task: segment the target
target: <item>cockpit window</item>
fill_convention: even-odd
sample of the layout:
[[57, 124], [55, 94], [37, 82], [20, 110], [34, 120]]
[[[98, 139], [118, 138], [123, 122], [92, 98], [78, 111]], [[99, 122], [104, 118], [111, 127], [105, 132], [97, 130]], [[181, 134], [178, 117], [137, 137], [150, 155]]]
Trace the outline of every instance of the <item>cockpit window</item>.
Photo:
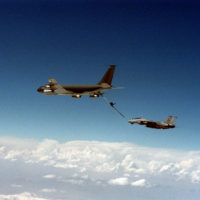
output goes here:
[[44, 89], [44, 92], [51, 92], [53, 90], [49, 89]]

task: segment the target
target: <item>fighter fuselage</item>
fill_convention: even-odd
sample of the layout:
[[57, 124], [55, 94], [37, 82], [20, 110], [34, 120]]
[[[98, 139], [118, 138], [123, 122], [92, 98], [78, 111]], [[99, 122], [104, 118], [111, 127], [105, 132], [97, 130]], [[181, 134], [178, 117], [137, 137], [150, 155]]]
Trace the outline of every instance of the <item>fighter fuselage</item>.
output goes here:
[[165, 129], [174, 128], [175, 126], [174, 124], [177, 117], [175, 117], [169, 116], [166, 120], [162, 122], [158, 122], [150, 120], [148, 120], [144, 118], [134, 118], [130, 120], [129, 121], [130, 124], [135, 124], [144, 125], [149, 128], [160, 129]]
[[165, 129], [174, 128], [175, 126], [176, 125], [172, 125], [158, 122], [148, 122], [144, 125], [147, 125], [145, 126], [149, 128], [160, 129]]

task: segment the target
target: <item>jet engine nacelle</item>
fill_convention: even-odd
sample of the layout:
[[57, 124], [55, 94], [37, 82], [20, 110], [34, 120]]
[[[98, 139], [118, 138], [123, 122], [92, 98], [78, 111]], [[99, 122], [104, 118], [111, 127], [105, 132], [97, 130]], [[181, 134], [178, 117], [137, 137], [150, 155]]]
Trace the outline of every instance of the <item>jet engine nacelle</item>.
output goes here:
[[99, 96], [99, 94], [93, 94], [88, 97], [92, 98], [98, 98]]
[[72, 98], [81, 98], [81, 95], [77, 94], [76, 95], [72, 95]]

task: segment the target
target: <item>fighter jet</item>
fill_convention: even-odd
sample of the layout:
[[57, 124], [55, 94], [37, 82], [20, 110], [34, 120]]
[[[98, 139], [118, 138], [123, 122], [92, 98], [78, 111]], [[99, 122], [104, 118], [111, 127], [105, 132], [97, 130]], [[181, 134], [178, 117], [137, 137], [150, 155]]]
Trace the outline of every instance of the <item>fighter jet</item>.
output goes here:
[[130, 124], [134, 124], [136, 123], [142, 125], [144, 125], [149, 128], [162, 129], [176, 128], [175, 127], [175, 122], [177, 118], [176, 116], [172, 117], [174, 116], [168, 116], [168, 117], [165, 121], [161, 122], [157, 122], [145, 119], [146, 118], [134, 118], [128, 121]]
[[115, 69], [115, 65], [111, 65], [102, 78], [97, 84], [89, 85], [62, 85], [58, 83], [55, 79], [51, 78], [48, 79], [49, 83], [40, 87], [39, 87], [37, 91], [42, 94], [51, 95], [70, 95], [74, 98], [79, 98], [83, 95], [89, 95], [89, 97], [94, 98], [98, 98], [99, 96], [104, 94], [104, 92], [102, 91], [108, 90], [113, 88], [117, 88], [111, 85], [113, 76]]

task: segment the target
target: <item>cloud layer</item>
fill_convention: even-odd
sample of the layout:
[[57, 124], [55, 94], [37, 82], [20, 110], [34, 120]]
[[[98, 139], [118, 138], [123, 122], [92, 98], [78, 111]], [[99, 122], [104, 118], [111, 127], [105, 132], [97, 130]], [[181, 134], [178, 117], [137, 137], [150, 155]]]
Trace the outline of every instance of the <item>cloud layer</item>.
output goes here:
[[0, 199], [3, 200], [48, 200], [46, 199], [37, 197], [37, 195], [26, 192], [24, 193], [12, 195], [0, 195]]
[[[147, 148], [128, 143], [111, 143], [103, 142], [73, 141], [64, 143], [60, 143], [54, 140], [45, 140], [40, 142], [10, 138], [0, 138], [0, 163], [2, 167], [0, 185], [2, 185], [0, 191], [1, 199], [13, 199], [13, 195], [36, 195], [31, 199], [66, 199], [66, 198], [78, 200], [87, 199], [109, 199], [111, 192], [115, 191], [116, 199], [124, 198], [127, 199], [134, 199], [129, 196], [135, 194], [135, 199], [140, 199], [140, 195], [143, 195], [141, 199], [148, 199], [150, 193], [155, 200], [161, 197], [152, 194], [154, 190], [162, 192], [166, 191], [169, 200], [169, 190], [175, 195], [173, 199], [180, 199], [180, 195], [183, 191], [187, 197], [192, 190], [194, 196], [200, 194], [197, 189], [200, 185], [200, 152], [196, 151], [183, 151], [160, 149]], [[101, 193], [97, 196], [99, 190]]]

